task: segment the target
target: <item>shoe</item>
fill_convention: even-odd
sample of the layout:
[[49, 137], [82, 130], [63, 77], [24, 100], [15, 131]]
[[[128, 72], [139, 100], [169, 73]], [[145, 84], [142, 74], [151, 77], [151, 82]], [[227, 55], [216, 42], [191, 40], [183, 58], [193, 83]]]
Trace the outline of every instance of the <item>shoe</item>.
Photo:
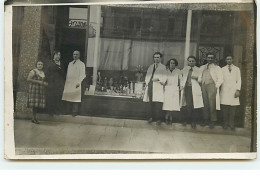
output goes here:
[[36, 124], [40, 124], [39, 121], [38, 121], [35, 119], [34, 118], [31, 122]]
[[229, 129], [227, 128], [229, 127], [224, 125], [223, 128], [225, 130]]
[[185, 122], [183, 122], [182, 125], [185, 126], [188, 124]]
[[166, 120], [166, 124], [168, 125], [172, 125], [172, 121], [170, 120]]
[[209, 125], [209, 128], [212, 129], [214, 128], [214, 123], [212, 121]]
[[235, 131], [235, 127], [231, 127], [231, 131]]
[[149, 124], [153, 122], [153, 119], [151, 117], [148, 121]]
[[77, 113], [72, 113], [73, 118], [74, 117], [77, 116]]
[[158, 125], [161, 125], [162, 121], [161, 123], [161, 120], [159, 120], [155, 123]]
[[194, 123], [192, 123], [191, 126], [194, 130], [196, 128], [196, 124]]
[[200, 125], [203, 127], [206, 126], [207, 123], [206, 122], [202, 122]]

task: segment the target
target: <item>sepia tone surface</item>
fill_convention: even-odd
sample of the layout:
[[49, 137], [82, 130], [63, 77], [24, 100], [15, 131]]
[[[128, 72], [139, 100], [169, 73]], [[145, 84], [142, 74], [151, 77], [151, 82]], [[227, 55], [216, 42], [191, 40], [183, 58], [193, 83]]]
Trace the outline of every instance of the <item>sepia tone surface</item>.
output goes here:
[[[253, 98], [255, 65], [255, 21], [253, 4], [238, 4], [234, 5], [226, 4], [198, 4], [118, 5], [114, 4], [109, 6], [83, 6], [79, 8], [75, 6], [55, 6], [13, 7], [13, 59], [14, 131], [16, 155], [73, 154], [107, 154], [156, 153], [163, 154], [194, 153], [245, 153], [254, 151], [253, 129], [254, 117]], [[222, 128], [223, 118], [221, 110], [218, 114], [217, 126], [213, 129], [199, 126], [194, 130], [189, 126], [182, 126], [182, 111], [176, 115], [174, 123], [170, 126], [163, 124], [159, 126], [149, 124], [145, 121], [147, 114], [147, 105], [136, 93], [134, 97], [119, 93], [112, 94], [96, 88], [94, 96], [87, 93], [97, 77], [95, 72], [101, 72], [101, 75], [115, 81], [120, 78], [123, 73], [130, 81], [134, 81], [137, 66], [142, 63], [144, 77], [148, 67], [152, 62], [152, 52], [142, 47], [147, 45], [151, 48], [160, 50], [164, 55], [163, 64], [167, 62], [169, 58], [176, 57], [179, 62], [178, 68], [182, 69], [186, 64], [187, 53], [197, 57], [199, 67], [203, 62], [208, 51], [216, 53], [217, 61], [222, 68], [225, 64], [225, 57], [231, 53], [234, 58], [234, 62], [241, 70], [242, 83], [240, 100], [241, 104], [237, 109], [235, 121], [236, 131], [227, 131]], [[27, 120], [31, 118], [31, 109], [27, 108], [28, 88], [27, 75], [34, 68], [37, 60], [43, 61], [47, 68], [52, 58], [53, 50], [60, 50], [62, 59], [66, 67], [72, 59], [72, 52], [77, 48], [82, 54], [81, 60], [86, 64], [86, 78], [82, 83], [82, 101], [80, 107], [79, 116], [71, 117], [65, 109], [58, 115], [50, 116], [45, 110], [38, 115], [40, 122], [38, 126]], [[89, 16], [89, 25], [83, 26], [79, 25], [81, 21], [69, 20], [75, 25], [69, 25], [67, 19], [71, 17], [72, 8], [90, 9]], [[100, 44], [103, 44], [97, 52], [98, 57], [95, 56], [97, 35], [95, 23], [91, 26], [91, 21], [95, 21], [95, 8], [100, 8], [101, 14]], [[116, 50], [123, 51], [130, 45], [128, 64], [120, 60], [121, 56], [116, 54]], [[191, 12], [191, 27], [188, 31], [188, 16]], [[110, 58], [105, 56], [110, 49], [115, 55]], [[136, 45], [141, 49], [133, 51]], [[173, 50], [166, 51], [170, 46]], [[200, 125], [201, 119], [197, 119]], [[190, 41], [186, 42], [189, 36]]]

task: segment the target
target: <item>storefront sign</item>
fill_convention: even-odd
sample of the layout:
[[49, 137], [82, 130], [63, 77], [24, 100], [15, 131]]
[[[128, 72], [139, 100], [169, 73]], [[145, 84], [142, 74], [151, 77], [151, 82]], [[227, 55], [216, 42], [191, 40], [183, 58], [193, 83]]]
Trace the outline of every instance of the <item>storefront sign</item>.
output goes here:
[[77, 19], [73, 20], [74, 19], [70, 19], [68, 25], [70, 28], [73, 28], [86, 29], [88, 25], [87, 20], [83, 20], [79, 19], [81, 20]]

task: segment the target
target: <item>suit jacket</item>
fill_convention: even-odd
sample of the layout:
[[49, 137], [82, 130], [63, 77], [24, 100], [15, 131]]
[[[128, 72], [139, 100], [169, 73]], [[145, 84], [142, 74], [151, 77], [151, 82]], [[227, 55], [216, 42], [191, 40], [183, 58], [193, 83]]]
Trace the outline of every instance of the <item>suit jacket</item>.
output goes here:
[[227, 105], [231, 105], [233, 106], [238, 105], [240, 104], [239, 99], [239, 97], [236, 98], [234, 97], [236, 90], [240, 90], [241, 88], [241, 76], [240, 69], [234, 65], [231, 65], [231, 72], [229, 71], [228, 66], [227, 64], [226, 66], [222, 68], [223, 78], [224, 76], [224, 81], [221, 87], [220, 94], [220, 98], [221, 104]]

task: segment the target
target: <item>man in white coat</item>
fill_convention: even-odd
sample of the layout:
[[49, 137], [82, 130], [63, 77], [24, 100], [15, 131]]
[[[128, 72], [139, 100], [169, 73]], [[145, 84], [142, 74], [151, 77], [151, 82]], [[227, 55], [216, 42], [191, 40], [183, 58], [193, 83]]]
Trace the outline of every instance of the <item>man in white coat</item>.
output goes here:
[[224, 81], [221, 88], [220, 95], [220, 100], [223, 114], [224, 122], [223, 128], [226, 129], [229, 127], [233, 130], [235, 129], [234, 124], [234, 120], [236, 108], [236, 106], [240, 105], [239, 99], [241, 86], [241, 76], [240, 69], [234, 65], [233, 64], [233, 59], [230, 55], [226, 57], [226, 59], [227, 65], [222, 68], [223, 78], [224, 76]]
[[198, 77], [199, 77], [201, 72], [199, 68], [195, 66], [196, 62], [196, 58], [194, 56], [190, 56], [187, 58], [188, 64], [188, 66], [185, 66], [182, 71], [182, 77], [180, 86], [181, 88], [181, 106], [185, 107], [184, 125], [189, 120], [191, 123], [192, 128], [196, 128], [196, 121], [198, 117], [198, 111], [197, 109], [204, 107], [203, 103], [202, 92], [201, 87], [198, 81]]
[[75, 116], [78, 114], [79, 103], [81, 102], [81, 84], [86, 75], [85, 74], [85, 64], [81, 61], [80, 60], [80, 52], [78, 51], [74, 51], [73, 54], [73, 61], [69, 63], [67, 73], [66, 80], [63, 93], [62, 100], [72, 103], [72, 115]]
[[162, 106], [164, 99], [164, 89], [163, 85], [165, 84], [166, 80], [166, 69], [165, 65], [161, 64], [161, 60], [162, 54], [159, 52], [155, 52], [153, 56], [154, 63], [153, 64], [149, 66], [145, 79], [146, 87], [144, 96], [143, 101], [145, 102], [149, 102], [150, 108], [150, 115], [148, 121], [150, 123], [157, 120], [157, 124], [160, 125], [162, 121], [163, 116], [162, 113]]
[[201, 71], [201, 74], [198, 81], [201, 82], [202, 93], [204, 106], [203, 110], [203, 114], [204, 122], [202, 125], [203, 126], [207, 123], [208, 123], [210, 128], [214, 128], [214, 124], [217, 120], [217, 114], [216, 110], [220, 110], [220, 106], [219, 89], [221, 85], [223, 82], [223, 77], [221, 68], [217, 65], [215, 63], [215, 55], [212, 53], [208, 53], [207, 56], [207, 64], [204, 65], [200, 67]]

